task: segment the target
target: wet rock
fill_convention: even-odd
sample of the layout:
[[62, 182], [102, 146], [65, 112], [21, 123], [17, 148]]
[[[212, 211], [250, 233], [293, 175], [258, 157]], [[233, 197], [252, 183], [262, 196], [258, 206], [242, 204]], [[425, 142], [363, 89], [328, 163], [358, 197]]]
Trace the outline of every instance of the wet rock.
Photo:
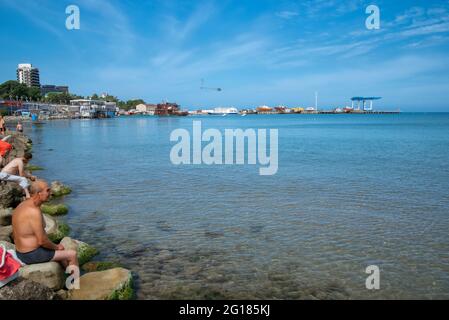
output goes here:
[[69, 296], [68, 291], [63, 289], [62, 289], [58, 291], [57, 290], [56, 295], [62, 300], [67, 300]]
[[217, 238], [222, 237], [224, 236], [224, 232], [216, 231], [206, 231], [205, 234], [206, 237], [211, 238]]
[[4, 246], [6, 249], [7, 250], [15, 250], [15, 245], [12, 243], [8, 241], [6, 241], [0, 240], [0, 246]]
[[125, 258], [133, 258], [141, 256], [142, 256], [149, 250], [143, 245], [137, 245], [135, 247], [125, 251], [121, 251], [120, 254]]
[[201, 266], [193, 265], [195, 266], [190, 266], [186, 268], [185, 267], [184, 273], [185, 275], [190, 276], [198, 275], [202, 270], [202, 268]]
[[51, 289], [56, 291], [62, 289], [64, 285], [65, 280], [64, 271], [60, 264], [56, 262], [48, 262], [39, 264], [27, 265], [19, 269], [19, 275], [24, 278], [34, 281], [46, 286]]
[[0, 300], [60, 300], [59, 296], [52, 290], [46, 286], [37, 282], [19, 277], [19, 278], [13, 281], [4, 287], [0, 289]]
[[116, 268], [120, 268], [122, 267], [119, 263], [111, 262], [87, 262], [82, 266], [82, 270], [86, 272], [104, 271], [107, 270]]
[[76, 300], [128, 300], [133, 298], [134, 294], [132, 287], [132, 276], [130, 271], [123, 268], [115, 268], [108, 270], [88, 273], [80, 277], [80, 289], [74, 289], [69, 291], [69, 299]]
[[94, 256], [98, 254], [98, 251], [93, 247], [81, 241], [73, 239], [69, 237], [65, 237], [61, 240], [60, 244], [62, 244], [66, 250], [73, 250], [77, 251], [77, 254], [80, 267], [81, 266], [91, 260]]
[[154, 258], [158, 261], [163, 261], [171, 259], [173, 256], [171, 252], [167, 250], [163, 250], [159, 252], [159, 254]]
[[10, 208], [6, 208], [8, 209], [0, 209], [0, 226], [6, 226], [11, 225], [12, 215], [13, 210]]
[[11, 239], [12, 231], [12, 226], [3, 226], [5, 227], [0, 227], [0, 241], [5, 241], [9, 242], [13, 239]]
[[51, 216], [57, 216], [64, 215], [68, 213], [68, 208], [66, 205], [62, 204], [42, 204], [41, 207], [42, 212]]
[[51, 191], [52, 197], [59, 197], [70, 194], [72, 192], [71, 188], [62, 184], [62, 183], [58, 181], [55, 181], [51, 183]]

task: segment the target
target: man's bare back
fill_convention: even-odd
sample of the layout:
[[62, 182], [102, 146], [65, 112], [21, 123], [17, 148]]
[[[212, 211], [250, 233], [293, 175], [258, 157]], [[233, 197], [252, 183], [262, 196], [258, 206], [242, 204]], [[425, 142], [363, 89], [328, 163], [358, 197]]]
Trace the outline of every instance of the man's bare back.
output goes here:
[[20, 204], [15, 210], [12, 218], [13, 232], [14, 235], [21, 235], [15, 238], [15, 244], [17, 251], [24, 253], [29, 252], [36, 249], [40, 246], [37, 236], [33, 230], [32, 223], [36, 221], [37, 219], [41, 221], [40, 223], [45, 231], [45, 222], [42, 214], [40, 208], [35, 205], [32, 199], [28, 199]]
[[20, 172], [23, 171], [24, 165], [23, 160], [20, 158], [15, 158], [5, 166], [1, 171], [12, 175], [20, 175]]

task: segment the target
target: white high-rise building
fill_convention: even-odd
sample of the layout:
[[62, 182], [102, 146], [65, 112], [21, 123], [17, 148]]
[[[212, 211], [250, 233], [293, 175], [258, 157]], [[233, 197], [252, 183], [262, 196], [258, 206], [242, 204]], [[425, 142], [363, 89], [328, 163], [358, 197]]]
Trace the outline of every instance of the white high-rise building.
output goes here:
[[40, 87], [39, 70], [39, 69], [34, 67], [30, 64], [19, 64], [17, 70], [17, 79], [19, 83], [21, 83], [25, 84], [29, 87], [33, 86], [34, 87]]

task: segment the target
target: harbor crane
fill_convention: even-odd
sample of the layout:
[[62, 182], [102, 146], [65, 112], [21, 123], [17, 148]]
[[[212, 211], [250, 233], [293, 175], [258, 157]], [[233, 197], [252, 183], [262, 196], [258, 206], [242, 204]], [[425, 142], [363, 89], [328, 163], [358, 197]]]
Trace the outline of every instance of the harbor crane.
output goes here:
[[200, 89], [203, 90], [217, 91], [219, 92], [223, 90], [220, 88], [216, 88], [208, 87], [204, 86], [204, 79], [201, 79], [201, 84]]
[[[380, 97], [353, 97], [352, 99], [351, 97], [352, 105], [352, 109], [354, 109], [354, 101], [358, 102], [357, 103], [357, 110], [360, 110], [360, 102], [362, 102], [363, 107], [363, 111], [372, 111], [373, 109], [373, 101], [375, 100], [379, 100], [382, 98]], [[366, 105], [367, 100], [368, 102], [369, 100], [370, 104], [369, 109]]]

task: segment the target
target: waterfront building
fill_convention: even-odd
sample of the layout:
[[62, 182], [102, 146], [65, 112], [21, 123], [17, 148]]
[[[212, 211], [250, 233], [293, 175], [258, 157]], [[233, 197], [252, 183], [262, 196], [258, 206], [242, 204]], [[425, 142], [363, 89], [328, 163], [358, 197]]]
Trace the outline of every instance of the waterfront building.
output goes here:
[[41, 94], [45, 96], [49, 93], [69, 93], [69, 87], [67, 86], [46, 85], [45, 85], [42, 85], [41, 88]]
[[304, 112], [304, 108], [300, 107], [295, 107], [290, 110], [294, 113], [300, 113]]
[[140, 113], [152, 115], [154, 115], [156, 110], [157, 106], [156, 104], [140, 104], [136, 106], [136, 111]]
[[40, 87], [39, 69], [32, 66], [32, 64], [19, 64], [17, 70], [17, 80], [18, 82], [26, 85], [29, 87]]
[[107, 102], [102, 100], [82, 99], [70, 100], [70, 111], [72, 112], [79, 113], [80, 118], [99, 118], [114, 117], [117, 111], [117, 106], [115, 102]]

